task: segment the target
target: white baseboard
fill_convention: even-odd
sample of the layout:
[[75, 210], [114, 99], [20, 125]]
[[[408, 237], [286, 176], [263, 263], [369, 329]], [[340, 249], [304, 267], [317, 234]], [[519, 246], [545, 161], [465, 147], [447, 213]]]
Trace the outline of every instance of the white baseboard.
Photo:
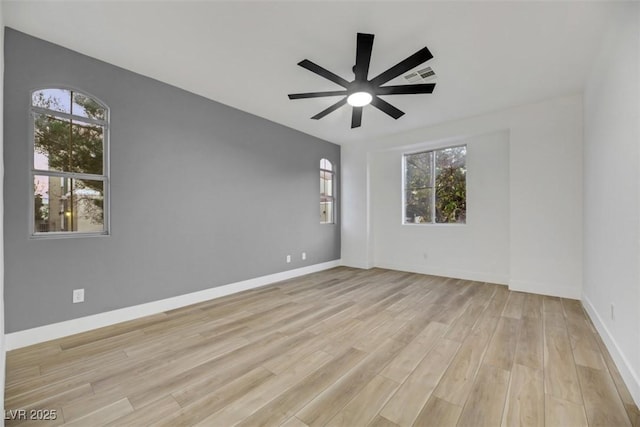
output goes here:
[[349, 267], [353, 268], [364, 269], [364, 270], [371, 269], [372, 267], [368, 261], [362, 260], [356, 260], [352, 259], [348, 260], [343, 259], [341, 262], [341, 266]]
[[581, 289], [560, 287], [556, 285], [545, 283], [517, 280], [509, 280], [509, 290], [513, 291], [517, 291], [549, 296], [580, 300], [581, 298]]
[[414, 273], [432, 275], [460, 279], [483, 282], [507, 285], [508, 283], [508, 277], [502, 275], [492, 274], [484, 272], [477, 272], [434, 267], [418, 265], [401, 264], [382, 262], [376, 262], [375, 267], [387, 269], [405, 271]]
[[246, 290], [264, 286], [280, 281], [336, 267], [341, 264], [340, 259], [247, 280], [165, 299], [97, 314], [11, 333], [5, 335], [5, 347], [7, 351], [75, 334], [166, 311], [209, 300]]
[[627, 387], [637, 406], [640, 406], [640, 378], [638, 374], [630, 363], [628, 359], [621, 350], [616, 341], [606, 326], [604, 322], [589, 299], [583, 296], [582, 301], [584, 307], [605, 344], [621, 375]]

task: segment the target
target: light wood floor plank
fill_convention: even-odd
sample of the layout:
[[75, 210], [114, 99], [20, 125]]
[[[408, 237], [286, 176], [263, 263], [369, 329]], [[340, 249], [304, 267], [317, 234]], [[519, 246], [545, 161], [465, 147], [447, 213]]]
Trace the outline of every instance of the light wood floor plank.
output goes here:
[[329, 427], [352, 426], [366, 426], [375, 418], [381, 408], [395, 391], [400, 384], [381, 376], [377, 375], [339, 412], [325, 425]]
[[135, 411], [129, 402], [126, 398], [125, 398], [97, 410], [81, 418], [79, 418], [70, 422], [65, 422], [64, 426], [104, 426], [115, 420]]
[[494, 366], [483, 364], [479, 370], [469, 397], [466, 401], [462, 412], [458, 421], [458, 426], [480, 427], [484, 426], [488, 427], [500, 425], [505, 403], [509, 380], [509, 372]]
[[575, 427], [588, 427], [584, 406], [545, 394], [545, 425], [551, 427], [564, 427], [568, 426]]
[[179, 414], [172, 422], [173, 426], [191, 426], [204, 419], [241, 397], [254, 388], [264, 383], [274, 375], [263, 367], [257, 367], [231, 382], [208, 393], [204, 393], [194, 396], [187, 394], [181, 394], [182, 390], [171, 394], [182, 408]]
[[594, 369], [582, 366], [577, 366], [578, 374], [584, 399], [584, 403], [587, 419], [590, 426], [599, 426], [603, 427], [610, 426], [631, 426], [630, 422], [612, 379], [609, 374], [599, 369]]
[[578, 381], [576, 369], [571, 351], [571, 347], [566, 329], [555, 327], [545, 327], [544, 377], [545, 379], [545, 393], [561, 399], [582, 405], [582, 396]]
[[525, 366], [535, 370], [543, 370], [544, 349], [543, 326], [543, 322], [542, 317], [534, 317], [524, 316], [521, 320], [522, 323], [516, 348], [515, 359], [515, 363]]
[[29, 380], [39, 377], [41, 373], [39, 366], [28, 366], [23, 368], [16, 368], [7, 370], [6, 374], [5, 383], [7, 387], [14, 386], [17, 384], [23, 383]]
[[[328, 354], [321, 351], [317, 351], [294, 362], [284, 371], [267, 380], [221, 410], [213, 414], [203, 421], [202, 425], [234, 425], [248, 417], [305, 378], [312, 373], [321, 369], [334, 358]], [[171, 427], [174, 419], [169, 419], [165, 425]], [[362, 353], [354, 353], [350, 356], [359, 357]], [[347, 363], [352, 363], [351, 359], [346, 359]]]
[[134, 411], [107, 424], [109, 427], [134, 426], [148, 426], [157, 425], [166, 419], [181, 411], [180, 405], [174, 400], [172, 396], [167, 396], [165, 397], [153, 402], [146, 406]]
[[504, 310], [501, 316], [517, 319], [521, 319], [523, 315], [524, 304], [525, 302], [526, 294], [521, 292], [510, 292], [508, 300]]
[[417, 417], [414, 424], [415, 426], [426, 427], [453, 427], [457, 425], [463, 409], [461, 406], [453, 404], [432, 395]]
[[490, 337], [479, 334], [473, 334], [467, 338], [460, 348], [451, 362], [446, 372], [434, 391], [434, 395], [444, 400], [454, 404], [462, 406], [466, 401], [472, 389], [474, 380], [477, 372], [479, 368], [486, 349]]
[[427, 326], [415, 339], [405, 346], [403, 350], [387, 365], [380, 374], [401, 384], [422, 360], [425, 354], [429, 352], [442, 336], [447, 326], [441, 323], [431, 322]]
[[601, 351], [601, 354], [618, 392], [624, 405], [633, 427], [640, 427], [640, 411], [636, 405], [620, 374], [604, 344], [599, 336], [595, 334], [595, 338]]
[[295, 417], [290, 417], [287, 421], [283, 423], [280, 427], [308, 427], [307, 424], [306, 424]]
[[484, 357], [484, 363], [500, 368], [506, 371], [510, 371], [514, 359], [521, 321], [518, 319], [507, 317], [501, 317], [498, 322], [495, 332], [488, 346], [487, 351]]
[[543, 306], [543, 296], [534, 294], [526, 294], [525, 301], [523, 309], [523, 317], [542, 318]]
[[512, 367], [508, 392], [502, 419], [502, 427], [520, 426], [525, 427], [541, 427], [545, 425], [544, 404], [544, 388], [543, 373], [541, 369], [537, 370], [523, 365], [516, 364]]
[[339, 379], [362, 359], [366, 354], [358, 350], [350, 349], [342, 355], [329, 362], [297, 384], [283, 393], [238, 424], [238, 426], [272, 425], [281, 423], [295, 414], [307, 404], [311, 399], [317, 395], [319, 390], [323, 391]]
[[380, 412], [382, 416], [395, 423], [402, 426], [408, 426], [412, 424], [432, 392], [440, 381], [452, 358], [460, 346], [458, 342], [445, 339], [440, 339], [432, 349], [422, 360]]
[[565, 316], [572, 349], [576, 365], [586, 366], [595, 369], [605, 369], [605, 364], [603, 359], [592, 329], [586, 318], [579, 302], [575, 303], [568, 300], [562, 300], [565, 311]]
[[304, 332], [296, 336], [288, 337], [280, 341], [274, 341], [257, 352], [255, 345], [247, 345], [225, 354], [220, 357], [210, 360], [192, 368], [184, 369], [182, 373], [175, 375], [171, 378], [156, 380], [148, 382], [145, 387], [128, 396], [133, 407], [138, 408], [174, 391], [176, 399], [181, 404], [189, 400], [191, 396], [196, 396], [213, 391], [239, 377], [244, 373], [258, 367], [265, 360], [278, 353], [280, 349], [286, 350], [308, 342], [312, 334]]
[[369, 427], [398, 427], [398, 425], [385, 418], [382, 416], [378, 415], [369, 425]]
[[445, 338], [461, 342], [466, 338], [471, 331], [473, 327], [480, 317], [480, 314], [484, 311], [485, 307], [478, 304], [469, 304], [461, 315], [453, 323], [446, 333]]
[[328, 387], [297, 413], [295, 416], [310, 426], [324, 425], [329, 420], [348, 402], [354, 397], [385, 367], [388, 362], [400, 352], [405, 345], [398, 341], [388, 339], [333, 384]]
[[147, 317], [8, 352], [5, 392], [5, 410], [55, 409], [59, 418], [46, 424], [36, 420], [5, 419], [6, 426], [110, 425], [115, 426], [269, 426], [304, 427], [326, 425], [397, 427], [465, 425], [540, 426], [640, 426], [640, 413], [606, 348], [579, 301], [509, 291], [506, 286], [375, 268], [368, 270], [338, 267]]

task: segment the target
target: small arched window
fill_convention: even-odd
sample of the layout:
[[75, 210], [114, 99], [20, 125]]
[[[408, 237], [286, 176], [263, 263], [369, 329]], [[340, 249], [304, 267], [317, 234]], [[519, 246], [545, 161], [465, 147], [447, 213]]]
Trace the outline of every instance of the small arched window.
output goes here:
[[320, 162], [320, 224], [331, 224], [335, 222], [334, 215], [335, 208], [334, 189], [334, 171], [332, 163], [323, 157]]
[[31, 112], [33, 128], [31, 142], [33, 157], [31, 172], [33, 187], [31, 216], [32, 236], [92, 234], [108, 234], [107, 208], [109, 179], [108, 174], [108, 108], [96, 99], [78, 91], [60, 88], [48, 88], [34, 91], [31, 97]]

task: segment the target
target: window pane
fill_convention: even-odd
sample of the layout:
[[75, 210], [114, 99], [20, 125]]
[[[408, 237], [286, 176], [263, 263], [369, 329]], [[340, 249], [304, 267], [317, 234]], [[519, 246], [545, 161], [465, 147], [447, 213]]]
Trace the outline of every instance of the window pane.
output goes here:
[[332, 166], [331, 162], [326, 159], [322, 158], [320, 164], [320, 168], [323, 169], [328, 170], [332, 170]]
[[433, 219], [433, 188], [423, 188], [418, 190], [407, 190], [405, 194], [405, 223], [428, 223], [433, 222], [432, 217]]
[[320, 171], [320, 189], [321, 195], [326, 196], [333, 196], [333, 173], [324, 171]]
[[102, 120], [106, 120], [106, 110], [102, 105], [92, 98], [79, 92], [63, 89], [42, 89], [44, 90], [35, 91], [32, 96], [32, 105], [38, 107], [61, 112], [78, 116]]
[[321, 223], [334, 223], [334, 217], [333, 200], [327, 201], [321, 201], [320, 206], [320, 211]]
[[81, 180], [69, 178], [35, 175], [34, 180], [34, 229], [36, 233], [59, 232], [104, 232], [104, 182], [97, 180]]
[[466, 146], [448, 148], [437, 151], [436, 162], [436, 223], [464, 223], [466, 220]]
[[79, 116], [102, 120], [106, 119], [106, 110], [95, 100], [81, 93], [73, 92], [72, 114]]
[[103, 175], [103, 162], [104, 130], [102, 126], [73, 121], [72, 128], [71, 160], [72, 172]]
[[433, 152], [425, 152], [415, 154], [405, 155], [405, 223], [433, 223]]
[[427, 152], [423, 153], [419, 153], [405, 156], [405, 189], [417, 190], [432, 187], [433, 178], [432, 163], [433, 152]]
[[35, 114], [34, 131], [35, 142], [33, 164], [36, 169], [59, 171], [69, 171], [71, 168], [69, 153], [71, 148], [69, 144], [69, 138], [71, 130], [71, 122], [68, 120], [40, 114]]
[[69, 90], [61, 89], [43, 89], [33, 93], [32, 98], [32, 105], [34, 106], [71, 114], [71, 93]]
[[35, 139], [34, 152], [34, 169], [60, 171], [103, 175], [103, 165], [104, 128], [101, 126], [70, 120], [48, 115], [35, 114], [34, 119], [34, 135]]

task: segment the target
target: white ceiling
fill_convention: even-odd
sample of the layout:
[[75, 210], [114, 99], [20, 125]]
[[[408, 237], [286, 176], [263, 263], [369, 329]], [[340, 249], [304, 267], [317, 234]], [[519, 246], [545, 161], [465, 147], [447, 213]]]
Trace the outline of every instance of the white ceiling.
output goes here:
[[[580, 91], [592, 64], [612, 4], [608, 2], [432, 2], [376, 1], [288, 2], [96, 1], [5, 1], [3, 6], [5, 25], [307, 133], [339, 144], [372, 139], [473, 115]], [[287, 93], [341, 89], [334, 84], [296, 65], [302, 59], [309, 59], [351, 81], [357, 32], [374, 33], [375, 37], [369, 77], [375, 76], [426, 45], [435, 57], [427, 62], [437, 73], [437, 86], [433, 94], [386, 96], [386, 100], [407, 113], [396, 121], [371, 106], [365, 107], [361, 129], [350, 129], [351, 108], [345, 106], [318, 121], [309, 118], [340, 99], [335, 97], [289, 101]], [[404, 84], [401, 76], [389, 83]]]

